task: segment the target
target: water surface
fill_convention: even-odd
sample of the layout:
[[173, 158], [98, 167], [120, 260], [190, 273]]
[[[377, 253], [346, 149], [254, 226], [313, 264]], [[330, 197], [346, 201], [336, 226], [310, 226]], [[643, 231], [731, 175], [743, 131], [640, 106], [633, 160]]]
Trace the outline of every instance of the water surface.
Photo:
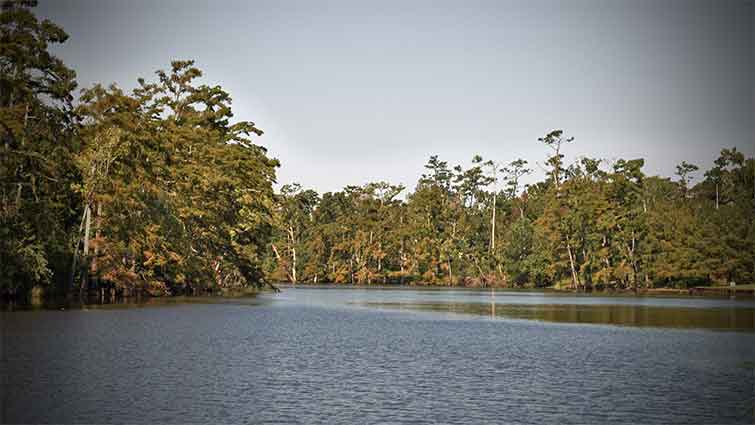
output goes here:
[[752, 423], [755, 353], [754, 301], [728, 299], [576, 296], [561, 294], [457, 290], [447, 291], [284, 288], [284, 293], [248, 299], [205, 299], [128, 308], [2, 312], [2, 422], [41, 423], [195, 423], [199, 422], [272, 423]]

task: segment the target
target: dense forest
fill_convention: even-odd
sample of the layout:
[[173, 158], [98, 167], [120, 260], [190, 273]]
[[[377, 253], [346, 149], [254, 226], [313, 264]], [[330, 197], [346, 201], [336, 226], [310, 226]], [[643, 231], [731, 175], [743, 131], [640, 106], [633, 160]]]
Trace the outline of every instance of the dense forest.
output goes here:
[[564, 151], [577, 142], [557, 129], [536, 140], [548, 152], [546, 180], [523, 186], [522, 177], [532, 171], [526, 160], [518, 159], [504, 164], [474, 156], [471, 167], [453, 166], [432, 155], [414, 191], [399, 199], [405, 187], [382, 182], [347, 187], [336, 193], [319, 194], [295, 184], [284, 186], [277, 198], [276, 224], [272, 244], [273, 254], [265, 267], [272, 280], [292, 282], [379, 283], [522, 287], [556, 287], [580, 290], [604, 289], [635, 290], [660, 287], [753, 282], [755, 275], [755, 227], [752, 220], [755, 203], [755, 161], [735, 149], [724, 149], [698, 184], [690, 184], [699, 167], [682, 161], [675, 179], [643, 174], [644, 159], [606, 161], [583, 156], [574, 164], [564, 164]]
[[275, 194], [277, 163], [256, 140], [264, 133], [252, 122], [233, 119], [230, 95], [219, 86], [199, 84], [202, 74], [192, 61], [173, 61], [169, 69], [157, 71], [153, 80], [138, 78], [134, 91], [99, 85], [78, 91], [74, 72], [48, 50], [51, 45], [66, 42], [68, 37], [59, 25], [34, 17], [35, 0], [3, 1], [0, 22], [0, 294], [22, 294], [37, 286], [65, 292], [104, 289], [119, 293], [175, 294], [227, 288], [259, 287], [268, 282], [306, 282], [346, 284], [412, 284], [599, 289], [633, 289], [704, 284], [751, 283], [755, 277], [755, 161], [733, 148], [723, 150], [705, 173], [693, 164], [681, 162], [674, 178], [644, 175], [644, 159], [608, 160], [584, 157], [568, 165], [564, 154], [578, 152], [578, 140], [558, 129], [530, 142], [543, 145], [545, 178], [534, 184], [522, 184], [533, 168], [527, 160], [493, 161], [474, 155], [470, 167], [454, 166], [432, 155], [412, 193], [403, 186], [380, 181], [321, 195], [298, 184], [286, 184]]

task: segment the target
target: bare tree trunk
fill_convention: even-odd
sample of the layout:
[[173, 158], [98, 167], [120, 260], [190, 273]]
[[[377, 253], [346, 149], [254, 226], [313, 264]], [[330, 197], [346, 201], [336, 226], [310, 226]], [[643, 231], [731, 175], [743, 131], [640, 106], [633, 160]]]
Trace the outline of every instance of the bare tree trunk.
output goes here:
[[82, 265], [82, 272], [80, 290], [80, 294], [88, 284], [89, 271], [88, 267], [89, 259], [89, 244], [91, 225], [91, 209], [88, 204], [85, 209], [85, 226], [84, 230], [83, 251], [83, 257], [85, 264]]
[[635, 259], [635, 251], [636, 247], [635, 240], [636, 242], [634, 231], [632, 233], [632, 242], [630, 254], [630, 260], [632, 265], [633, 275], [632, 275], [634, 290], [635, 294], [638, 293], [638, 284], [637, 273], [638, 275], [637, 267]]
[[89, 243], [91, 227], [91, 210], [88, 205], [86, 208], [86, 219], [84, 239], [83, 255], [88, 257], [89, 253]]
[[74, 280], [76, 269], [78, 265], [78, 257], [79, 247], [81, 243], [81, 233], [84, 228], [88, 213], [88, 207], [85, 207], [85, 209], [81, 219], [75, 247], [74, 252], [71, 269], [69, 277], [69, 288], [73, 288]]
[[296, 273], [297, 268], [296, 245], [296, 241], [293, 226], [289, 224], [288, 231], [290, 243], [290, 249], [292, 256], [292, 264], [290, 276], [291, 276], [292, 283], [297, 284], [297, 271]]
[[578, 278], [576, 271], [573, 257], [569, 239], [567, 237], [567, 250], [569, 258], [572, 276], [573, 284], [577, 290], [581, 287], [580, 286]]
[[493, 198], [491, 225], [491, 235], [490, 250], [491, 254], [494, 253], [495, 245], [495, 235], [496, 213], [496, 201], [497, 195], [494, 191]]
[[371, 284], [371, 274], [369, 262], [370, 262], [370, 257], [369, 252], [372, 252], [373, 235], [373, 231], [369, 231], [369, 239], [368, 248], [369, 250], [367, 255], [365, 255], [365, 266], [367, 270], [367, 285]]
[[95, 279], [95, 284], [98, 285], [99, 284], [98, 271], [98, 258], [100, 250], [99, 244], [99, 240], [101, 236], [101, 225], [102, 203], [98, 201], [96, 210], [95, 221], [95, 238], [94, 253], [91, 264], [91, 272]]
[[287, 275], [290, 280], [293, 280], [290, 271], [286, 268], [282, 258], [275, 244], [271, 244], [273, 250], [277, 260], [279, 263], [284, 264], [284, 271], [285, 269]]
[[292, 281], [295, 285], [297, 282], [297, 261], [296, 248], [292, 246], [292, 273], [291, 271], [292, 277]]
[[[400, 246], [399, 250], [400, 266], [401, 275], [400, 276], [400, 284], [404, 284], [404, 276], [405, 270], [404, 265], [406, 261], [405, 248], [405, 241], [403, 236], [401, 236]], [[404, 219], [404, 215], [402, 213], [400, 216], [400, 225], [402, 229], [403, 227]]]
[[77, 242], [74, 251], [69, 277], [69, 283], [68, 288], [72, 289], [74, 285], [74, 281], [77, 265], [78, 267], [78, 258], [79, 246], [81, 241], [80, 238], [80, 233], [77, 237]]

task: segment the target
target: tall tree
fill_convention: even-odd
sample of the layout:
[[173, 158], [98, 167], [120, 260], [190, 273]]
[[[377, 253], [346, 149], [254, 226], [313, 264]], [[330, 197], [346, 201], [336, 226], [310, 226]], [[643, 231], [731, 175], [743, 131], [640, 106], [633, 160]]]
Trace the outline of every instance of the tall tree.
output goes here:
[[73, 160], [77, 152], [73, 129], [72, 93], [76, 86], [75, 73], [49, 51], [51, 46], [65, 42], [69, 36], [60, 27], [47, 20], [38, 20], [31, 10], [38, 2], [30, 0], [2, 1], [0, 15], [0, 293], [22, 291], [33, 285], [50, 283], [54, 276], [59, 283], [67, 268], [65, 259], [70, 251], [68, 236], [75, 223], [72, 204], [78, 202], [69, 182], [77, 178]]

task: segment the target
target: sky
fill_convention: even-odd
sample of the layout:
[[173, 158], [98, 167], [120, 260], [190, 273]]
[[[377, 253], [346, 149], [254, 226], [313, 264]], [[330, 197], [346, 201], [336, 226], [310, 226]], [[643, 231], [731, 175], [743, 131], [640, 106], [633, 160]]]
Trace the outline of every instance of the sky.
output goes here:
[[37, 14], [61, 25], [71, 35], [68, 42], [52, 51], [77, 72], [80, 87], [113, 82], [132, 89], [138, 77], [151, 78], [155, 70], [168, 68], [171, 60], [192, 58], [205, 75], [203, 82], [222, 85], [232, 96], [235, 119], [254, 121], [266, 134], [255, 140], [281, 161], [278, 184], [296, 182], [320, 192], [340, 190], [343, 186], [383, 180], [413, 188], [431, 154], [452, 164], [468, 165], [475, 154], [504, 163], [523, 157], [535, 171], [529, 181], [541, 178], [548, 149], [536, 140], [555, 128], [576, 139], [565, 148], [568, 161], [584, 156], [612, 159], [645, 157], [645, 173], [672, 176], [682, 159], [708, 169], [723, 147], [736, 147], [749, 156], [755, 155], [755, 1], [728, 0], [576, 0], [566, 1], [324, 0], [218, 1], [202, 0], [39, 0]]

